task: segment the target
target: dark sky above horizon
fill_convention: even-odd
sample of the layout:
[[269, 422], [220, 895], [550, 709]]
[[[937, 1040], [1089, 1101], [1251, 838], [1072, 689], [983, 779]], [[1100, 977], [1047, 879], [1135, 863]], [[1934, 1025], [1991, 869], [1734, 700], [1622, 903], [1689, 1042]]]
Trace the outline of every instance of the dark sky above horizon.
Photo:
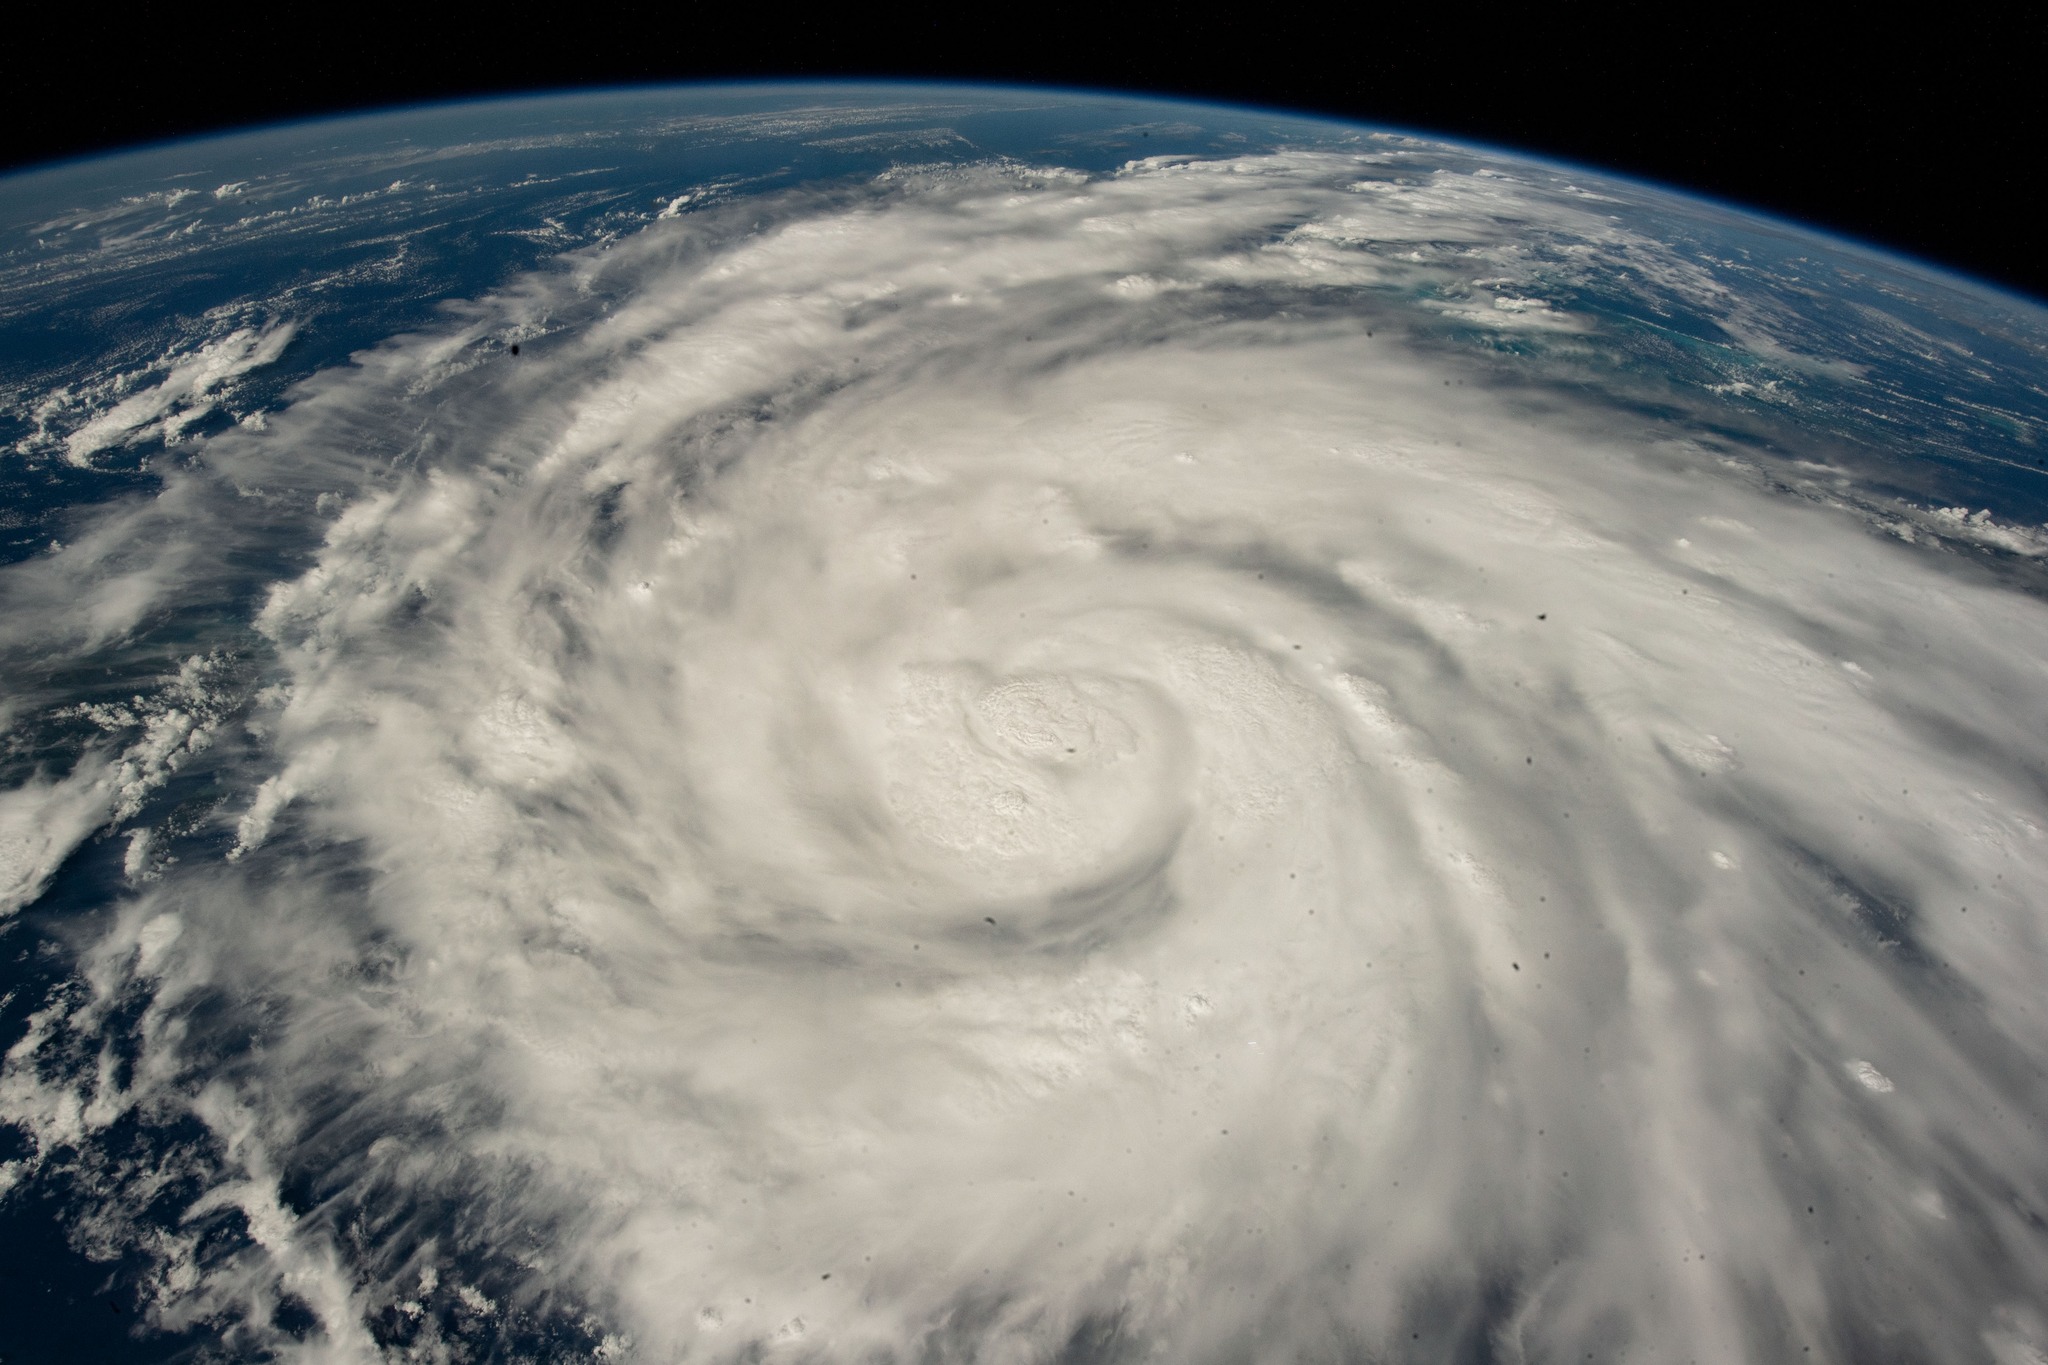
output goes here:
[[1554, 3], [1504, 18], [1467, 9], [1273, 6], [1216, 16], [1166, 6], [1109, 15], [1081, 7], [843, 10], [827, 15], [684, 4], [645, 12], [472, 7], [431, 13], [385, 4], [316, 13], [230, 5], [197, 24], [188, 11], [149, 7], [133, 25], [85, 35], [80, 48], [17, 41], [0, 54], [0, 169], [257, 123], [457, 97], [575, 86], [743, 78], [936, 78], [1058, 84], [1260, 104], [1471, 138], [1652, 179], [1833, 229], [2048, 298], [2048, 260], [2029, 206], [2047, 120], [2038, 93], [2048, 28], [2038, 16], [1994, 19], [1962, 9], [1887, 28], [1861, 17], [1733, 8], [1656, 13]]

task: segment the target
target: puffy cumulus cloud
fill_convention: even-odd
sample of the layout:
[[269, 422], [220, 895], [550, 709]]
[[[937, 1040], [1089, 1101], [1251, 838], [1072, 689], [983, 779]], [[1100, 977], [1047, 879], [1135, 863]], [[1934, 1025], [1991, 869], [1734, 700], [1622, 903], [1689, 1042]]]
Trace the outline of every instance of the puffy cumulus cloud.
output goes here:
[[[629, 1359], [1783, 1359], [2038, 1352], [2048, 1168], [2040, 1139], [2048, 614], [2038, 600], [1830, 506], [1783, 497], [1694, 433], [1579, 391], [1473, 367], [1419, 341], [1448, 269], [1500, 284], [1488, 320], [1569, 337], [1587, 329], [1511, 273], [1532, 231], [1614, 240], [1604, 205], [1486, 175], [1361, 190], [1356, 157], [1143, 163], [1101, 180], [993, 166], [719, 208], [581, 257], [307, 385], [266, 430], [215, 437], [206, 459], [240, 494], [212, 515], [319, 506], [325, 538], [256, 618], [278, 664], [220, 831], [222, 857], [162, 868], [83, 958], [82, 981], [9, 1056], [7, 1110], [51, 1151], [138, 1113], [187, 1123], [185, 1156], [100, 1185], [103, 1237], [156, 1256], [155, 1323], [222, 1322], [240, 1346], [308, 1360], [595, 1353]], [[92, 1038], [119, 1006], [137, 1017], [133, 1061], [65, 1075], [45, 1057], [60, 1036]]]
[[[242, 377], [279, 359], [297, 330], [293, 322], [273, 320], [255, 325], [236, 325], [235, 309], [223, 309], [208, 317], [215, 335], [204, 341], [174, 346], [143, 369], [99, 375], [89, 382], [62, 387], [21, 406], [31, 432], [15, 443], [14, 454], [31, 454], [61, 448], [63, 460], [82, 468], [91, 468], [102, 453], [154, 439], [174, 443], [234, 395]], [[260, 425], [260, 412], [243, 419]]]

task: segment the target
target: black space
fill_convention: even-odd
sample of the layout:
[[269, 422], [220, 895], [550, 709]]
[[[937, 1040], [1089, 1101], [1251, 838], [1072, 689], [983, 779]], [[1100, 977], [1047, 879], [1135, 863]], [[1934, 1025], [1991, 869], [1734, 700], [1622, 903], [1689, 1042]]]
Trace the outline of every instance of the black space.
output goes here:
[[965, 3], [919, 10], [842, 3], [813, 11], [725, 1], [717, 6], [530, 5], [150, 6], [128, 11], [79, 11], [34, 35], [16, 27], [0, 45], [0, 165], [13, 166], [234, 125], [467, 95], [585, 85], [776, 77], [939, 77], [1119, 89], [1254, 103], [1455, 135], [1641, 175], [1844, 232], [2048, 297], [2048, 262], [2034, 205], [2048, 130], [2048, 24], [2032, 6], [1779, 7], [1528, 4], [1506, 11], [1426, 0], [1407, 5], [1033, 6]]

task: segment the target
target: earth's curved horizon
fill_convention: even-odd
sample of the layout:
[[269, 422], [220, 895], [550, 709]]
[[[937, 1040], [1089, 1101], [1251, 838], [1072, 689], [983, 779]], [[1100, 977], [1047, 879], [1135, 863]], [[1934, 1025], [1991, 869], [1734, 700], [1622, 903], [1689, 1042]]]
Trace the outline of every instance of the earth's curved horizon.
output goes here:
[[584, 84], [423, 97], [390, 103], [308, 112], [36, 158], [0, 168], [0, 181], [61, 177], [73, 171], [104, 170], [122, 161], [252, 139], [351, 129], [445, 116], [521, 110], [528, 105], [674, 97], [841, 98], [946, 94], [1051, 99], [1077, 103], [1208, 111], [1237, 118], [1256, 117], [1278, 124], [1318, 125], [1444, 144], [1558, 173], [1624, 182], [1659, 195], [1701, 204], [1848, 251], [1885, 259], [1898, 266], [2027, 305], [2048, 306], [2038, 293], [1930, 252], [1918, 251], [1849, 226], [1823, 224], [1694, 184], [1602, 166], [1600, 162], [1501, 139], [1444, 132], [1420, 124], [1390, 123], [1312, 108], [1153, 91], [1124, 91], [1111, 86], [903, 77], [851, 78], [767, 77]]
[[758, 83], [540, 94], [292, 122], [0, 176], [0, 1357], [28, 1360], [570, 1361], [2034, 1361], [2048, 1359], [2048, 920], [2048, 307], [1946, 269], [1637, 181], [1414, 133], [1153, 96], [913, 83]]

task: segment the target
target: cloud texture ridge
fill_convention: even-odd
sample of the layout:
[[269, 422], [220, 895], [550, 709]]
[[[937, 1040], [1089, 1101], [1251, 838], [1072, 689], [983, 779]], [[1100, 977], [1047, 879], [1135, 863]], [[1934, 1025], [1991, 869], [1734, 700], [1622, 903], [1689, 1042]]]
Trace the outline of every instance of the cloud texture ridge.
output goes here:
[[[140, 1122], [186, 1135], [156, 1181], [111, 1164], [96, 1175], [101, 1236], [154, 1256], [153, 1323], [222, 1322], [237, 1349], [308, 1360], [543, 1358], [576, 1350], [632, 1360], [2040, 1359], [2048, 1297], [2048, 1146], [2042, 1138], [2048, 615], [2038, 597], [1837, 502], [1789, 496], [1744, 453], [1667, 416], [1427, 345], [1421, 320], [1449, 314], [1568, 350], [1587, 325], [1516, 273], [1532, 235], [1572, 236], [1669, 290], [1706, 289], [1590, 197], [1474, 173], [1390, 185], [1364, 156], [1304, 153], [1139, 163], [1096, 179], [999, 163], [711, 207], [582, 254], [310, 382], [261, 430], [228, 431], [122, 534], [155, 527], [165, 572], [81, 558], [80, 650], [205, 576], [258, 506], [316, 538], [254, 618], [275, 665], [248, 687], [249, 740], [207, 750], [239, 795], [217, 813], [221, 857], [162, 864], [138, 835], [130, 896], [7, 1064], [0, 1106], [48, 1154]], [[119, 792], [113, 758], [0, 803], [17, 900], [93, 825], [80, 791]], [[121, 1014], [133, 1054], [67, 1072], [51, 1059]], [[158, 748], [219, 728], [219, 710], [186, 702]]]

